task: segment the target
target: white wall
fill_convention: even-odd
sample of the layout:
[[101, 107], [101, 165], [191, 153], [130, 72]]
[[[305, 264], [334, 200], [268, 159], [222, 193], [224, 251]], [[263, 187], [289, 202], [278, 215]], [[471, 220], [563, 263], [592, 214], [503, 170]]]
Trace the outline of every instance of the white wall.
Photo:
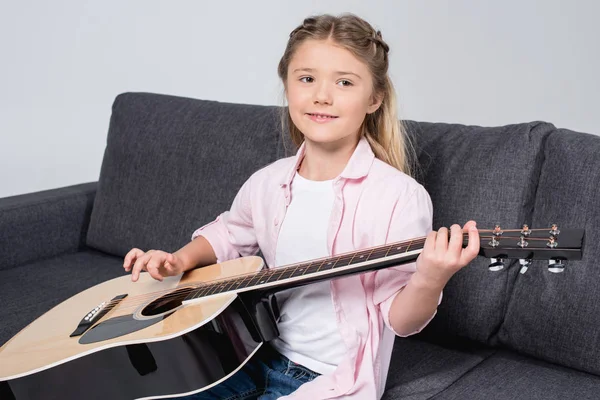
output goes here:
[[600, 115], [598, 111], [600, 28], [596, 22], [600, 9], [598, 1], [560, 1], [506, 0], [501, 2], [455, 1], [283, 1], [279, 0], [245, 1], [186, 1], [58, 0], [52, 1], [0, 1], [0, 197], [59, 187], [98, 179], [113, 98], [124, 91], [155, 92], [214, 100], [260, 104], [281, 104], [281, 89], [275, 70], [290, 31], [312, 13], [353, 11], [383, 31], [383, 37], [391, 45], [391, 75], [399, 93], [402, 117], [418, 120], [452, 122], [490, 126], [538, 120], [549, 121], [560, 127], [600, 134]]

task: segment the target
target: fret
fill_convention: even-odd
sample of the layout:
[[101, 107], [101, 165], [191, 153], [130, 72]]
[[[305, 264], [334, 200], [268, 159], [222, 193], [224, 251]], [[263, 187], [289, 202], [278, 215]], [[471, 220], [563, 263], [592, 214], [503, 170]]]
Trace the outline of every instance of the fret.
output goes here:
[[306, 274], [319, 272], [320, 267], [322, 264], [317, 265], [313, 262], [312, 261], [309, 265], [308, 263]]
[[234, 279], [234, 283], [232, 284], [231, 289], [234, 290], [239, 289], [244, 283], [247, 278], [248, 277], [243, 277], [240, 279], [241, 278], [236, 278]]
[[199, 289], [195, 297], [196, 298], [198, 298], [206, 296], [207, 292], [211, 289], [211, 285], [205, 285], [203, 288]]
[[209, 285], [209, 289], [206, 293], [206, 295], [210, 295], [218, 293], [216, 291], [219, 285], [214, 283]]
[[389, 252], [392, 248], [393, 247], [389, 246], [387, 251], [386, 252], [385, 256], [383, 257], [387, 257]]
[[[279, 271], [278, 271], [275, 269], [271, 270], [270, 268], [268, 275], [267, 273], [268, 276], [266, 280], [266, 283], [270, 282], [271, 280]], [[275, 281], [277, 280], [279, 279], [275, 279]]]
[[321, 271], [320, 270], [323, 266], [328, 260], [326, 259], [327, 260], [323, 260], [320, 264], [316, 271], [317, 272]]
[[229, 291], [233, 289], [233, 287], [237, 282], [236, 278], [228, 280], [225, 284], [225, 290], [223, 291]]
[[281, 267], [281, 268], [283, 271], [281, 275], [278, 279], [279, 280], [286, 279], [290, 278], [293, 274], [295, 270], [295, 268], [291, 267]]
[[305, 264], [301, 264], [295, 268], [294, 269], [291, 275], [289, 276], [290, 278], [303, 275], [306, 273], [307, 269]]
[[202, 289], [197, 288], [196, 289], [191, 291], [186, 297], [184, 300], [184, 301], [188, 300], [192, 300], [198, 298], [198, 292]]
[[266, 271], [262, 271], [256, 275], [260, 275], [259, 279], [257, 281], [256, 285], [259, 285], [267, 283], [269, 278], [268, 270], [264, 270]]
[[355, 253], [351, 261], [348, 265], [359, 263], [366, 261], [367, 261], [367, 257], [366, 252], [362, 251], [362, 252]]
[[258, 273], [257, 273], [246, 283], [245, 287], [257, 286], [258, 282], [262, 280], [263, 276], [260, 272]]
[[286, 271], [286, 268], [284, 267], [280, 267], [282, 268], [277, 268], [277, 269], [273, 274], [274, 277], [277, 273], [278, 274], [280, 275], [274, 280], [276, 281], [281, 280], [283, 276]]
[[[342, 262], [343, 257], [341, 257], [337, 259], [333, 265], [332, 269], [337, 268], [338, 268], [338, 264], [341, 260]], [[344, 266], [343, 264], [342, 267]]]

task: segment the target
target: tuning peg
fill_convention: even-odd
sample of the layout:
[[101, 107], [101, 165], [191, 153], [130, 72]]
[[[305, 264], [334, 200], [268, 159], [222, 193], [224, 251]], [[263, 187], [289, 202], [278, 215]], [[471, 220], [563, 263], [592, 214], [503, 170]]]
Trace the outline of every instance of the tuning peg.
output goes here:
[[489, 270], [495, 272], [502, 270], [505, 266], [504, 261], [506, 260], [502, 259], [492, 258], [490, 259], [491, 263], [488, 267]]
[[527, 271], [529, 266], [531, 265], [532, 261], [531, 259], [520, 259], [519, 261], [521, 266], [520, 273], [523, 274]]
[[558, 242], [556, 241], [555, 236], [551, 235], [549, 238], [547, 243], [546, 246], [550, 248], [555, 248], [558, 246]]
[[549, 232], [551, 236], [556, 237], [560, 233], [560, 229], [559, 231], [557, 224], [552, 224], [551, 226], [551, 230]]
[[554, 273], [560, 273], [564, 272], [565, 267], [565, 263], [564, 260], [554, 259], [550, 259], [549, 262], [548, 267], [548, 271]]

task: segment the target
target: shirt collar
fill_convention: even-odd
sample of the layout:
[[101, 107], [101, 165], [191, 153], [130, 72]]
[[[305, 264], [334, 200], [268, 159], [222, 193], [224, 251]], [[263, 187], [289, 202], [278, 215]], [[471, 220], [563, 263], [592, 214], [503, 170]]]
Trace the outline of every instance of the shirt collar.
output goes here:
[[[344, 170], [341, 172], [340, 177], [346, 179], [359, 179], [365, 177], [368, 173], [375, 157], [373, 152], [366, 138], [362, 137], [359, 141]], [[281, 187], [290, 185], [296, 172], [299, 167], [301, 162], [305, 155], [306, 142], [303, 142], [296, 154], [294, 163], [292, 167], [285, 176], [284, 182], [281, 182]]]

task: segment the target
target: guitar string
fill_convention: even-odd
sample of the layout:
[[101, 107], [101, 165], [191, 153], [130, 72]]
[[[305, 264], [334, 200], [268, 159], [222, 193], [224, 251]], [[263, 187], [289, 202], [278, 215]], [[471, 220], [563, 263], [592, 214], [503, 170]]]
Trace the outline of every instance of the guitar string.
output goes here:
[[[308, 262], [287, 265], [273, 269], [268, 269], [242, 274], [234, 275], [229, 277], [207, 281], [201, 283], [187, 284], [179, 285], [165, 290], [147, 293], [142, 295], [134, 296], [122, 301], [119, 309], [137, 307], [147, 301], [148, 299], [155, 298], [162, 293], [167, 294], [159, 299], [163, 300], [172, 297], [178, 297], [183, 295], [176, 292], [182, 289], [204, 290], [217, 288], [219, 284], [231, 284], [231, 289], [240, 278], [243, 278], [237, 288], [238, 290], [247, 277], [255, 277], [261, 274], [264, 279], [268, 277], [267, 281], [279, 272], [280, 274], [279, 280], [285, 273], [304, 265], [309, 268], [319, 260], [324, 260], [324, 261], [337, 259], [334, 264], [339, 262], [347, 255], [356, 255], [369, 250], [369, 248], [361, 251], [344, 253], [334, 257], [315, 260]], [[400, 245], [407, 242], [397, 242], [399, 243], [375, 247], [371, 252], [383, 250]], [[543, 238], [529, 238], [528, 240], [544, 241], [549, 239]], [[422, 238], [412, 240], [413, 244], [421, 244]], [[234, 290], [229, 289], [220, 293], [233, 292]], [[284, 279], [290, 279], [296, 271], [294, 270], [290, 276]], [[310, 275], [319, 271], [320, 268], [315, 271], [310, 271]], [[516, 239], [516, 237], [506, 237], [503, 239]], [[484, 236], [479, 239], [487, 238], [491, 238], [491, 236]], [[468, 233], [463, 233], [463, 241], [465, 234], [468, 238]], [[257, 286], [258, 281], [251, 286]], [[379, 254], [376, 258], [382, 258]], [[200, 297], [209, 295], [206, 293]], [[137, 300], [143, 300], [141, 304]], [[395, 255], [401, 253], [393, 253]], [[111, 305], [111, 301], [107, 305]], [[340, 266], [347, 266], [350, 264]]]
[[[225, 285], [230, 284], [230, 289], [239, 281], [240, 283], [236, 289], [240, 288], [247, 277], [255, 277], [260, 275], [268, 281], [275, 275], [279, 273], [280, 275], [279, 279], [287, 272], [294, 269], [290, 276], [284, 279], [292, 278], [298, 267], [304, 266], [308, 269], [321, 260], [328, 261], [336, 260], [334, 265], [338, 263], [346, 256], [355, 256], [370, 250], [373, 253], [383, 250], [390, 250], [394, 247], [409, 244], [406, 251], [410, 250], [410, 246], [424, 243], [424, 237], [416, 238], [411, 241], [400, 242], [371, 248], [353, 252], [342, 253], [334, 257], [325, 258], [288, 265], [272, 269], [266, 269], [249, 273], [235, 275], [228, 277], [198, 283], [177, 285], [177, 286], [159, 291], [146, 293], [142, 295], [134, 296], [121, 300], [121, 305], [119, 309], [133, 308], [137, 307], [151, 299], [156, 298], [162, 293], [166, 294], [160, 298], [161, 301], [169, 298], [182, 296], [181, 291], [186, 289], [197, 290], [202, 290], [218, 288], [218, 285]], [[526, 240], [544, 241], [548, 238], [530, 238]], [[500, 236], [495, 239], [517, 239], [513, 236], [502, 237]], [[120, 301], [118, 300], [107, 302], [106, 306], [110, 306]], [[310, 271], [309, 274], [317, 273], [324, 263], [315, 271]], [[463, 240], [468, 237], [468, 232], [463, 232]], [[218, 293], [234, 292], [234, 290], [229, 289]], [[505, 230], [502, 232], [521, 232], [516, 230]], [[492, 236], [480, 236], [480, 239], [492, 238]], [[493, 232], [493, 230], [481, 230], [478, 232]], [[350, 265], [351, 259], [347, 265], [340, 264], [341, 267]], [[380, 254], [375, 258], [382, 258]], [[336, 267], [327, 270], [333, 271]], [[547, 229], [534, 229], [538, 231]], [[373, 255], [370, 254], [366, 261]], [[256, 286], [258, 282], [251, 286]], [[186, 297], [190, 293], [185, 293]], [[207, 293], [199, 297], [204, 297]], [[393, 253], [396, 255], [402, 253]]]
[[[329, 261], [334, 264], [338, 263], [345, 257], [362, 253], [371, 252], [370, 257], [376, 255], [378, 256], [364, 261], [368, 261], [380, 258], [386, 253], [376, 254], [382, 251], [389, 252], [389, 248], [410, 244], [412, 246], [419, 244], [424, 243], [424, 238], [418, 238], [411, 241], [401, 242], [365, 249], [353, 252], [349, 252], [330, 257], [306, 261], [274, 268], [263, 269], [258, 271], [234, 275], [228, 277], [206, 281], [199, 283], [194, 283], [178, 285], [171, 288], [130, 297], [120, 300], [106, 302], [106, 306], [121, 302], [119, 309], [137, 307], [150, 299], [156, 298], [162, 293], [166, 294], [159, 299], [182, 296], [180, 293], [172, 293], [184, 289], [211, 289], [220, 284], [227, 284], [240, 282], [240, 285], [235, 289], [240, 289], [242, 284], [248, 277], [253, 278], [261, 274], [265, 279], [269, 279], [278, 273], [282, 276], [287, 272], [293, 275], [299, 267], [306, 266], [307, 270], [322, 261], [320, 268], [325, 265], [325, 261]], [[310, 271], [309, 274], [325, 271], [334, 271], [338, 268], [350, 265], [351, 264], [341, 264], [334, 268], [325, 270]], [[305, 276], [306, 271], [301, 275]], [[402, 252], [393, 254], [402, 254]]]

